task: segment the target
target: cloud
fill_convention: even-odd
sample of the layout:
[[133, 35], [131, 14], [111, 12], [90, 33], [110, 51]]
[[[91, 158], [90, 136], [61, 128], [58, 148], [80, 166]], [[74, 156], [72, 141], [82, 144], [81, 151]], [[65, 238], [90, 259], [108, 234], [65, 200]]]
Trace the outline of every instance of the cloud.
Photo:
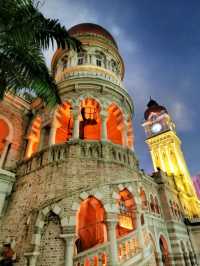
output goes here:
[[123, 29], [123, 28], [118, 26], [117, 24], [113, 24], [113, 23], [108, 21], [108, 26], [110, 31], [113, 35], [113, 36], [116, 40], [119, 45], [120, 49], [123, 53], [129, 54], [129, 55], [138, 51], [138, 47], [136, 42], [134, 39], [134, 41], [130, 38], [130, 34]]
[[53, 0], [47, 0], [41, 9], [44, 14], [49, 17], [59, 19], [61, 23], [65, 25], [68, 28], [76, 24], [86, 22], [90, 22], [97, 23], [98, 19], [98, 15], [94, 9], [80, 1], [62, 0], [57, 1]]
[[171, 115], [173, 120], [175, 121], [177, 129], [180, 131], [187, 132], [193, 130], [194, 124], [193, 125], [194, 118], [193, 120], [194, 114], [194, 112], [190, 109], [182, 102], [178, 101], [174, 101], [169, 108], [170, 115]]
[[[52, 18], [59, 19], [62, 25], [65, 25], [67, 29], [68, 29], [74, 25], [81, 23], [86, 22], [98, 23], [98, 15], [95, 10], [94, 10], [90, 7], [79, 1], [63, 0], [58, 1], [52, 0], [48, 0], [41, 6], [41, 10], [45, 16]], [[51, 46], [50, 49], [43, 52], [48, 66], [50, 67], [51, 62], [54, 52], [54, 48], [53, 50]]]

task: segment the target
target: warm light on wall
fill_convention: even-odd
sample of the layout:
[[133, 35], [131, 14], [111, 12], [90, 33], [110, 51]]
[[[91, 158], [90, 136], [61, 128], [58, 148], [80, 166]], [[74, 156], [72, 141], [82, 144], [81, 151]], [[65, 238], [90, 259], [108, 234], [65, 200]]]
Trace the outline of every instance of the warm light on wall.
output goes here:
[[133, 225], [132, 218], [130, 216], [121, 214], [120, 216], [119, 214], [119, 224], [121, 227], [131, 230], [135, 229], [133, 227]]

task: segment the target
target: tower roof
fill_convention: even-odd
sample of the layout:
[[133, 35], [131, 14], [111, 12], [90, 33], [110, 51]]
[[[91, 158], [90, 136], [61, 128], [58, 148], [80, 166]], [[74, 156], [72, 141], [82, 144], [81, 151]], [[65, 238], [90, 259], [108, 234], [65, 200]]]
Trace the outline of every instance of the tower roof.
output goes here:
[[68, 31], [71, 36], [74, 36], [78, 34], [91, 33], [95, 33], [93, 34], [99, 35], [111, 41], [117, 49], [117, 44], [115, 40], [111, 34], [105, 29], [99, 25], [91, 23], [82, 23], [77, 25], [76, 25], [69, 29]]
[[145, 110], [144, 117], [145, 120], [148, 120], [150, 114], [153, 113], [159, 113], [163, 112], [168, 113], [166, 108], [163, 106], [159, 105], [156, 101], [151, 98], [150, 99], [150, 100], [147, 105], [147, 109]]

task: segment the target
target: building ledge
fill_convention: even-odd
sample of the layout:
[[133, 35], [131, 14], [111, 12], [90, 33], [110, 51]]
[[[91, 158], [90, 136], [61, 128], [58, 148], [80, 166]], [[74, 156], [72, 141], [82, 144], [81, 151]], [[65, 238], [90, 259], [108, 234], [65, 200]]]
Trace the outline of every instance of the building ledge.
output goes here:
[[83, 159], [88, 160], [102, 161], [105, 163], [112, 163], [119, 164], [131, 169], [138, 169], [138, 161], [133, 151], [120, 145], [114, 144], [110, 142], [100, 141], [70, 140], [63, 144], [53, 145], [39, 152], [34, 154], [31, 158], [19, 162], [17, 168], [17, 172], [18, 176], [23, 176], [27, 174], [43, 167], [49, 164], [58, 163], [66, 161], [71, 158]]

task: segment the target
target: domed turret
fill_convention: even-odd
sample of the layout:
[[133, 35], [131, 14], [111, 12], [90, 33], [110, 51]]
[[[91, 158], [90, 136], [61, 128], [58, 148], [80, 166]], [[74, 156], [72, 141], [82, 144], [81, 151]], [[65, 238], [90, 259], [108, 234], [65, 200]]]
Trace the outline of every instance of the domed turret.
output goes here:
[[78, 36], [85, 35], [85, 33], [92, 35], [90, 34], [92, 34], [100, 37], [106, 39], [106, 41], [111, 41], [112, 45], [113, 45], [118, 49], [117, 43], [116, 42], [111, 34], [105, 29], [99, 25], [91, 23], [84, 23], [76, 25], [69, 29], [69, 31], [68, 31], [71, 36]]
[[113, 82], [115, 84], [122, 86], [121, 82], [124, 76], [124, 64], [122, 59], [119, 53], [118, 48], [116, 42], [110, 33], [105, 29], [98, 25], [90, 23], [84, 23], [73, 26], [69, 31], [70, 36], [74, 37], [80, 40], [82, 44], [82, 51], [77, 53], [72, 50], [67, 50], [57, 49], [53, 57], [52, 62], [52, 72], [57, 82], [60, 82], [73, 77], [78, 78], [84, 76], [89, 76], [92, 78], [94, 77]]
[[148, 120], [149, 116], [153, 113], [160, 114], [161, 112], [166, 113], [168, 113], [166, 108], [163, 106], [159, 105], [156, 101], [151, 98], [150, 99], [150, 100], [147, 105], [148, 108], [145, 110], [144, 117], [145, 120]]

